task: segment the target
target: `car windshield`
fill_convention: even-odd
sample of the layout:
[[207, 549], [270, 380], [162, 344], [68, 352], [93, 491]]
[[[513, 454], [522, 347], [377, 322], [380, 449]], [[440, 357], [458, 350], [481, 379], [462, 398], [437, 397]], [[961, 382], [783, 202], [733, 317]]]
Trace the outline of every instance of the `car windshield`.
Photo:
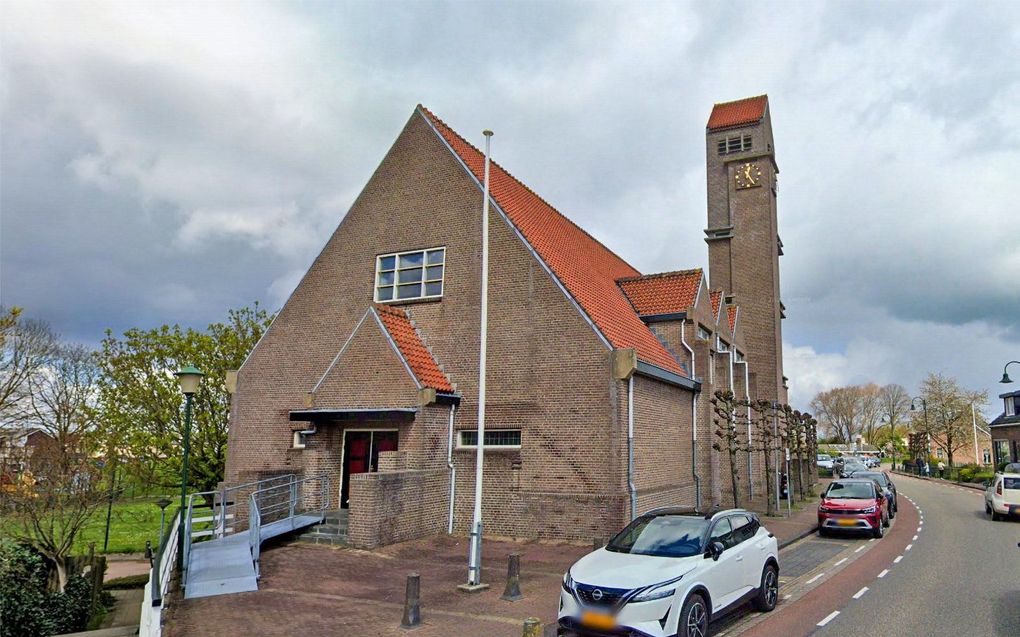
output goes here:
[[637, 518], [608, 543], [607, 550], [616, 552], [666, 557], [689, 557], [701, 554], [703, 538], [710, 522], [702, 518], [674, 515], [648, 515]]
[[830, 460], [830, 456], [825, 454], [819, 454], [817, 458], [819, 459], [817, 460]]
[[826, 492], [825, 497], [829, 499], [870, 499], [874, 498], [874, 490], [871, 484], [860, 482], [835, 482], [831, 484]]

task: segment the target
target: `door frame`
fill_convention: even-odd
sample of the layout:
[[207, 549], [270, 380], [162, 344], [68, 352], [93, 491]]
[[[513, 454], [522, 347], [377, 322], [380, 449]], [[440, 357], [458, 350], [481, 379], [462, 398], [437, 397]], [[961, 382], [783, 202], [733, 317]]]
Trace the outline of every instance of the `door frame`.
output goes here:
[[[340, 478], [337, 486], [338, 508], [342, 509], [342, 495], [344, 480], [344, 467], [346, 460], [346, 435], [347, 431], [368, 433], [385, 432], [396, 432], [398, 435], [398, 449], [399, 447], [399, 428], [391, 427], [367, 428], [357, 427], [341, 428], [341, 451], [339, 473]], [[370, 467], [372, 447], [374, 442], [374, 434], [370, 440], [368, 456]]]

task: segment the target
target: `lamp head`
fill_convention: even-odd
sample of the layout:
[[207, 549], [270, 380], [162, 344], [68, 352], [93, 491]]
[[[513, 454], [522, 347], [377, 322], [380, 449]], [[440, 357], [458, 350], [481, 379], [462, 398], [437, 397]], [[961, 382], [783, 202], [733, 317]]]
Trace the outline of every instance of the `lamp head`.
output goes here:
[[164, 497], [159, 499], [155, 503], [159, 508], [164, 509], [172, 503], [172, 502]]
[[1003, 384], [1008, 384], [1012, 383], [1012, 381], [1006, 372], [1004, 371], [1002, 379], [999, 382]]
[[201, 380], [205, 374], [193, 366], [187, 366], [174, 374], [178, 379], [183, 393], [187, 396], [196, 393]]

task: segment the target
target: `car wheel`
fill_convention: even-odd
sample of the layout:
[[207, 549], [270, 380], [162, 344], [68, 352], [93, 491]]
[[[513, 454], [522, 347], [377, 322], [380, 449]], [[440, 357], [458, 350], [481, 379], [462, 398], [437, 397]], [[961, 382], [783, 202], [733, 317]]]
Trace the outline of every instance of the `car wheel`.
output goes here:
[[873, 538], [880, 539], [884, 536], [884, 525], [881, 519], [879, 523], [872, 531]]
[[1002, 516], [995, 511], [994, 512], [994, 508], [991, 512], [991, 517], [992, 521], [998, 521], [1002, 519]]
[[677, 637], [706, 637], [708, 629], [708, 612], [706, 603], [703, 597], [698, 594], [692, 594], [686, 600], [681, 610], [678, 628]]
[[888, 514], [890, 515], [885, 516], [883, 520], [882, 521], [882, 526], [886, 527], [887, 528], [891, 526], [892, 513]]
[[889, 514], [888, 516], [890, 520], [894, 518], [896, 514], [896, 510], [894, 506], [889, 509]]
[[766, 612], [772, 611], [776, 607], [778, 600], [779, 581], [776, 567], [771, 563], [766, 565], [763, 570], [758, 595], [754, 598], [753, 604], [757, 611]]
[[830, 534], [829, 533], [824, 527], [820, 526], [818, 529], [818, 533], [819, 537], [826, 537]]
[[985, 513], [987, 514], [991, 514], [992, 512], [992, 510], [990, 506], [986, 500], [985, 505]]

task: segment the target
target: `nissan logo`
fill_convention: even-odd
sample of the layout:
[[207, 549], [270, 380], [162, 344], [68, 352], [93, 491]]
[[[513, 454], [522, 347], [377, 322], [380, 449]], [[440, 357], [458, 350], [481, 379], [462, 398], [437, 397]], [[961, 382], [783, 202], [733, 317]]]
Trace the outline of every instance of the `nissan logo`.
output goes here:
[[592, 593], [592, 599], [596, 601], [602, 600], [603, 596], [603, 592], [599, 589], [595, 589]]

